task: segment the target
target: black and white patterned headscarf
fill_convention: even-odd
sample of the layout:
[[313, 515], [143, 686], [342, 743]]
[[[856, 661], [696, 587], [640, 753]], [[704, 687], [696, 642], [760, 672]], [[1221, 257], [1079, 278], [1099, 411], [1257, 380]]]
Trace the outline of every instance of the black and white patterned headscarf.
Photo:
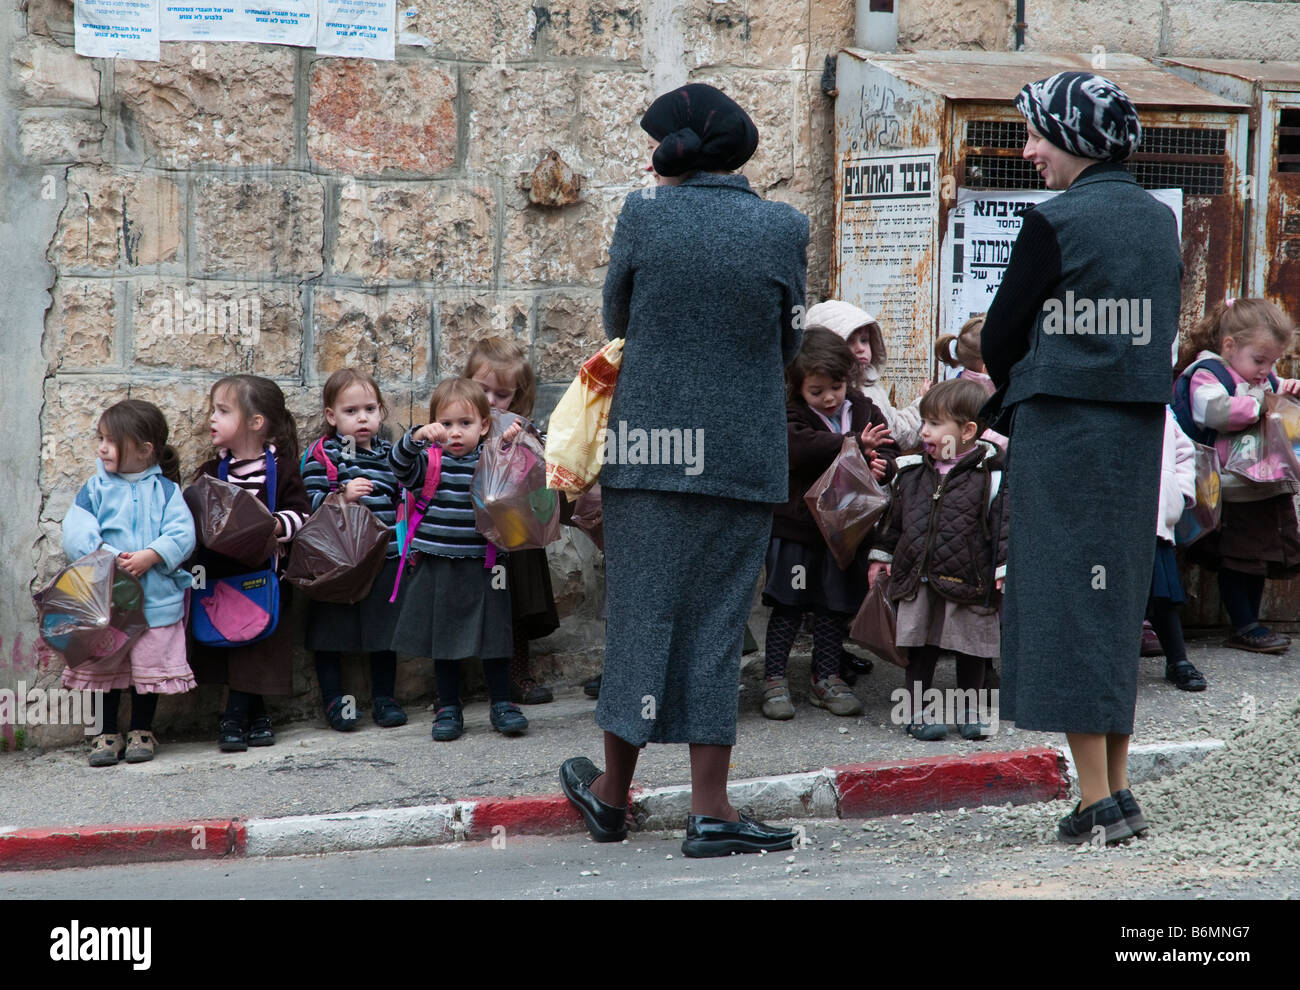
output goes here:
[[1126, 94], [1114, 83], [1100, 76], [1082, 72], [1061, 72], [1049, 78], [1028, 84], [1018, 94], [1015, 104], [1035, 130], [1056, 147], [1079, 157], [1117, 162], [1127, 159], [1139, 145], [1141, 129], [1136, 109]]

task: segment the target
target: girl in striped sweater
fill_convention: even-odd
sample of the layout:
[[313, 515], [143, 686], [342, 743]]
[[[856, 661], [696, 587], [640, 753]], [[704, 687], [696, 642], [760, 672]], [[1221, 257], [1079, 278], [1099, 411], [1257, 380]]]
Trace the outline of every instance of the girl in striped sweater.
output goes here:
[[[303, 479], [314, 513], [332, 491], [339, 491], [348, 502], [360, 502], [391, 530], [395, 528], [397, 503], [402, 490], [388, 462], [392, 444], [376, 435], [388, 412], [377, 382], [369, 373], [351, 368], [335, 371], [325, 382], [322, 396], [326, 428], [324, 438], [303, 457]], [[306, 644], [314, 653], [327, 723], [337, 731], [353, 731], [358, 723], [355, 700], [343, 693], [341, 675], [342, 652], [369, 652], [371, 676], [371, 711], [374, 721], [383, 728], [407, 724], [407, 715], [395, 700], [396, 654], [391, 648], [400, 602], [389, 604], [399, 565], [399, 549], [395, 533], [389, 544], [384, 568], [376, 578], [368, 596], [356, 604], [344, 605], [312, 601], [309, 606]], [[327, 462], [337, 470], [335, 482], [329, 480]]]
[[[490, 406], [481, 386], [468, 378], [446, 379], [436, 387], [430, 402], [430, 424], [410, 429], [393, 447], [389, 460], [396, 478], [406, 488], [419, 493], [425, 481], [430, 443], [442, 448], [441, 475], [434, 495], [410, 545], [420, 553], [403, 583], [407, 585], [393, 638], [393, 649], [434, 659], [439, 703], [432, 732], [435, 741], [452, 741], [463, 733], [463, 714], [460, 696], [460, 660], [480, 657], [491, 700], [491, 725], [508, 736], [525, 732], [529, 722], [509, 699], [509, 668], [512, 645], [511, 602], [502, 562], [489, 567], [487, 540], [477, 532], [470, 490], [482, 443], [490, 428]], [[517, 425], [502, 438], [509, 443], [519, 431]]]
[[[219, 455], [204, 463], [196, 475], [218, 476], [221, 462], [226, 461], [228, 482], [243, 488], [267, 504], [267, 455], [274, 456], [277, 480], [275, 498], [276, 571], [282, 574], [288, 545], [309, 514], [309, 504], [298, 467], [297, 427], [281, 390], [274, 382], [259, 376], [240, 374], [219, 379], [210, 390], [210, 437]], [[280, 621], [271, 637], [230, 649], [193, 645], [190, 662], [199, 683], [227, 683], [228, 700], [219, 722], [219, 746], [224, 752], [244, 751], [250, 746], [270, 746], [276, 739], [262, 695], [291, 695], [293, 640], [286, 617], [290, 604], [290, 585], [280, 581]], [[249, 572], [249, 566], [201, 547], [197, 556], [208, 580]]]

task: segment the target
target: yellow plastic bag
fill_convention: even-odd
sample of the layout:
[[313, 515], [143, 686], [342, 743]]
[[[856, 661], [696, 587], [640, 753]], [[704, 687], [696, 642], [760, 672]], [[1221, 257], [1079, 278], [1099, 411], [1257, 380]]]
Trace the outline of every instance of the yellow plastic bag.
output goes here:
[[578, 495], [586, 491], [596, 480], [601, 469], [599, 440], [608, 423], [609, 411], [622, 358], [623, 338], [612, 341], [585, 362], [551, 414], [546, 437], [546, 484], [550, 488]]

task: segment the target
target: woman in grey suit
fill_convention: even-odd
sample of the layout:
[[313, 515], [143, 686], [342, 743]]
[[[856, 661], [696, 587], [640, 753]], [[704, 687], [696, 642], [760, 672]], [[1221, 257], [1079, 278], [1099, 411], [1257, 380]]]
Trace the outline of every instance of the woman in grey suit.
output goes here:
[[736, 170], [753, 155], [759, 137], [751, 119], [738, 105], [710, 85], [691, 84], [657, 98], [640, 122], [650, 137], [657, 186], [629, 194], [616, 225], [605, 284], [603, 316], [609, 338], [625, 337], [622, 365], [614, 394], [602, 474], [608, 611], [606, 654], [596, 717], [604, 732], [605, 772], [585, 758], [570, 759], [561, 766], [561, 784], [598, 842], [624, 838], [628, 792], [641, 747], [650, 741], [691, 745], [692, 805], [683, 852], [690, 857], [789, 848], [795, 836], [739, 815], [727, 800], [726, 783], [737, 718], [739, 664], [745, 625], [769, 538], [773, 505], [786, 499], [787, 465], [783, 370], [798, 352], [805, 298], [807, 218], [789, 205], [763, 201]]
[[1049, 189], [1065, 190], [1027, 212], [981, 336], [984, 363], [999, 390], [990, 402], [1010, 415], [1008, 479], [1011, 524], [1003, 612], [1001, 714], [1022, 728], [1065, 732], [1076, 763], [1082, 800], [1060, 824], [1059, 838], [1077, 844], [1098, 835], [1115, 842], [1147, 828], [1128, 786], [1126, 763], [1135, 712], [1139, 635], [1155, 557], [1150, 534], [1157, 516], [1165, 404], [1172, 398], [1171, 347], [1177, 335], [1182, 265], [1176, 221], [1171, 211], [1144, 191], [1120, 164], [1141, 141], [1137, 112], [1125, 94], [1107, 79], [1068, 71], [1024, 87], [1015, 103], [1027, 119], [1028, 138], [1022, 156], [1034, 163]]

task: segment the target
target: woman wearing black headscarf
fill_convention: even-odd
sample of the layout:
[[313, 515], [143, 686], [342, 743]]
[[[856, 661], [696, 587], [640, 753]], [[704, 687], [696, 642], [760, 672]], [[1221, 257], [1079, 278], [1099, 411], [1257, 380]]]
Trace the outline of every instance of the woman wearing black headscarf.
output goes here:
[[1011, 525], [1003, 612], [1001, 714], [1021, 728], [1066, 732], [1078, 772], [1081, 802], [1060, 824], [1059, 838], [1076, 844], [1102, 834], [1114, 842], [1147, 828], [1128, 786], [1126, 764], [1134, 718], [1140, 630], [1153, 568], [1152, 528], [1157, 517], [1164, 409], [1171, 396], [1171, 349], [1177, 335], [1182, 265], [1176, 221], [1171, 211], [1143, 190], [1121, 164], [1139, 144], [1141, 132], [1136, 110], [1126, 95], [1108, 79], [1067, 71], [1024, 87], [1015, 103], [1027, 119], [1028, 138], [1022, 156], [1035, 164], [1049, 189], [1065, 191], [1028, 211], [980, 338], [986, 369], [999, 388], [989, 410], [1000, 408], [1011, 437], [1008, 471]]
[[746, 112], [714, 87], [693, 83], [657, 98], [640, 123], [651, 139], [657, 186], [629, 194], [617, 223], [604, 290], [604, 323], [609, 338], [625, 337], [622, 365], [611, 406], [608, 456], [602, 471], [608, 614], [605, 660], [596, 720], [604, 731], [605, 773], [585, 758], [570, 759], [561, 766], [561, 784], [598, 842], [624, 838], [628, 793], [640, 748], [648, 742], [690, 743], [693, 802], [682, 852], [691, 857], [790, 848], [795, 835], [739, 815], [727, 800], [726, 781], [736, 732], [739, 667], [744, 630], [770, 534], [772, 504], [785, 501], [787, 480], [783, 370], [799, 350], [805, 287], [807, 217], [785, 204], [762, 201], [737, 170], [757, 147], [758, 132]]

